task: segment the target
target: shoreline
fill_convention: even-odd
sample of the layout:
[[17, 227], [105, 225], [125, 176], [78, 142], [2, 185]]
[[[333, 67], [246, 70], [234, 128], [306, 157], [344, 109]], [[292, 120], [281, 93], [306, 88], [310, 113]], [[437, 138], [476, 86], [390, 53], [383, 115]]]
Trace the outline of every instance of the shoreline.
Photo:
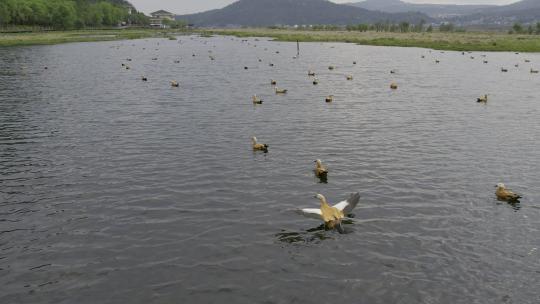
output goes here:
[[22, 46], [45, 45], [51, 45], [76, 42], [89, 42], [110, 41], [127, 40], [149, 38], [156, 38], [160, 37], [165, 38], [175, 35], [190, 33], [182, 30], [148, 29], [94, 29], [92, 30], [53, 31], [24, 32], [20, 33], [4, 33], [0, 32], [0, 47], [13, 47]]
[[327, 31], [297, 30], [253, 28], [245, 29], [195, 29], [191, 30], [151, 29], [104, 29], [61, 31], [27, 32], [19, 33], [0, 33], [0, 47], [8, 47], [42, 45], [50, 45], [75, 42], [87, 42], [110, 41], [150, 38], [166, 38], [175, 35], [183, 35], [191, 33], [207, 36], [212, 35], [226, 35], [240, 37], [269, 37], [278, 41], [295, 42], [332, 42], [353, 43], [362, 45], [398, 47], [415, 47], [446, 51], [474, 51], [497, 52], [521, 52], [536, 53], [540, 52], [540, 35], [512, 35], [504, 33], [475, 32], [455, 33], [399, 33], [383, 32]]
[[403, 47], [415, 47], [446, 51], [474, 51], [497, 52], [524, 52], [533, 53], [540, 52], [540, 35], [512, 35], [504, 33], [475, 32], [455, 33], [442, 33], [438, 32], [428, 33], [401, 33], [379, 32], [331, 31], [291, 30], [253, 28], [245, 29], [214, 29], [198, 30], [194, 32], [210, 35], [227, 35], [239, 37], [269, 37], [279, 41], [298, 42], [334, 42], [353, 43], [361, 45]]

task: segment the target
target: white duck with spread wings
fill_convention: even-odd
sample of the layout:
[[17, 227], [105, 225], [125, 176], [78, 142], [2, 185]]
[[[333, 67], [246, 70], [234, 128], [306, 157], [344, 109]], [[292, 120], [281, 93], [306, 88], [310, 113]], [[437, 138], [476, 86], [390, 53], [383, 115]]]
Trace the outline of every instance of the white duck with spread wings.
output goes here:
[[349, 215], [359, 202], [360, 196], [358, 192], [352, 193], [348, 199], [340, 202], [332, 206], [328, 204], [325, 197], [319, 194], [317, 196], [321, 201], [321, 208], [306, 208], [296, 211], [303, 216], [315, 219], [324, 221], [326, 227], [331, 228], [337, 228], [340, 232], [344, 229], [341, 226], [341, 220]]

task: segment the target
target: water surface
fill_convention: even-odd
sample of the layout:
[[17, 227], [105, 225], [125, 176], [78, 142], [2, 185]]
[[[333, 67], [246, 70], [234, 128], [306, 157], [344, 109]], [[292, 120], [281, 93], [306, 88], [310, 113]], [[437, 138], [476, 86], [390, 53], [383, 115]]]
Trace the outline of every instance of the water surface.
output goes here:
[[[540, 303], [540, 105], [538, 97], [540, 77], [528, 70], [540, 67], [540, 54], [486, 53], [431, 52], [425, 49], [360, 46], [349, 44], [301, 43], [301, 56], [295, 60], [296, 44], [253, 39], [182, 37], [177, 41], [156, 39], [0, 49], [0, 303], [370, 303]], [[334, 203], [357, 191], [361, 193], [361, 201], [353, 219], [347, 222], [347, 234], [321, 230], [317, 221], [297, 216], [293, 209], [319, 206], [314, 194], [323, 193]], [[494, 185], [502, 181], [525, 197], [514, 206], [496, 201]], [[330, 169], [328, 183], [320, 183], [313, 175], [313, 161], [319, 157]], [[251, 135], [270, 145], [270, 153], [253, 153], [249, 144]], [[288, 95], [274, 95], [270, 78], [289, 91]], [[314, 86], [306, 74], [309, 69], [318, 73], [319, 85]], [[265, 101], [261, 106], [252, 106], [251, 97], [255, 93]], [[490, 94], [488, 104], [476, 104], [476, 96]], [[328, 94], [335, 95], [333, 104], [323, 102]], [[172, 79], [180, 81], [180, 88], [169, 87]], [[400, 85], [397, 91], [389, 90], [391, 81]]]

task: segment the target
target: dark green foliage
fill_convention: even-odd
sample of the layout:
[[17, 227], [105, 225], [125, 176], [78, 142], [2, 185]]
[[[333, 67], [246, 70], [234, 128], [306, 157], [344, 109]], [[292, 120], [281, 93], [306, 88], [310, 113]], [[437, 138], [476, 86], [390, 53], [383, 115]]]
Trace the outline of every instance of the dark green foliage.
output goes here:
[[514, 32], [520, 34], [518, 33], [523, 33], [523, 26], [519, 23], [515, 23], [512, 28]]
[[440, 25], [439, 30], [441, 32], [452, 32], [456, 29], [455, 28], [454, 24], [450, 23], [445, 23]]
[[[367, 24], [349, 25], [345, 27], [349, 31], [354, 31], [365, 32], [369, 31], [384, 32], [398, 32], [402, 33], [413, 32], [423, 32], [426, 21], [422, 19], [416, 24], [411, 24], [407, 22], [402, 22], [398, 24], [388, 22], [384, 23], [379, 22], [372, 24]], [[427, 31], [432, 31], [432, 26], [427, 28]]]
[[[117, 26], [123, 22], [139, 24], [146, 24], [147, 18], [143, 15], [136, 12], [128, 2], [120, 0], [26, 0], [1, 0], [0, 5], [0, 26], [15, 25], [19, 25], [49, 27], [63, 29], [90, 27]], [[130, 9], [132, 9], [132, 15], [128, 14]]]
[[535, 24], [530, 24], [526, 27], [520, 23], [515, 23], [509, 31], [508, 33], [511, 34], [525, 34], [534, 35], [532, 34], [540, 35], [540, 22], [539, 22]]

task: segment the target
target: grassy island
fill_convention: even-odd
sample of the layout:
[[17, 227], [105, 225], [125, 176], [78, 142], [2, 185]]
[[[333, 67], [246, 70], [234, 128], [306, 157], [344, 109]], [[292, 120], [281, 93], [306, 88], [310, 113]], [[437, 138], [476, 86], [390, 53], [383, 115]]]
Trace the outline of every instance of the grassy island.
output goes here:
[[408, 47], [417, 47], [441, 50], [468, 51], [501, 51], [524, 52], [540, 52], [540, 35], [512, 35], [500, 32], [453, 32], [449, 33], [437, 32], [426, 32], [418, 33], [414, 32], [402, 33], [369, 31], [363, 32], [339, 30], [331, 31], [298, 30], [255, 28], [247, 28], [245, 29], [214, 29], [200, 31], [206, 34], [229, 35], [240, 37], [270, 37], [280, 41], [321, 42], [340, 42], [355, 43], [363, 45]]

